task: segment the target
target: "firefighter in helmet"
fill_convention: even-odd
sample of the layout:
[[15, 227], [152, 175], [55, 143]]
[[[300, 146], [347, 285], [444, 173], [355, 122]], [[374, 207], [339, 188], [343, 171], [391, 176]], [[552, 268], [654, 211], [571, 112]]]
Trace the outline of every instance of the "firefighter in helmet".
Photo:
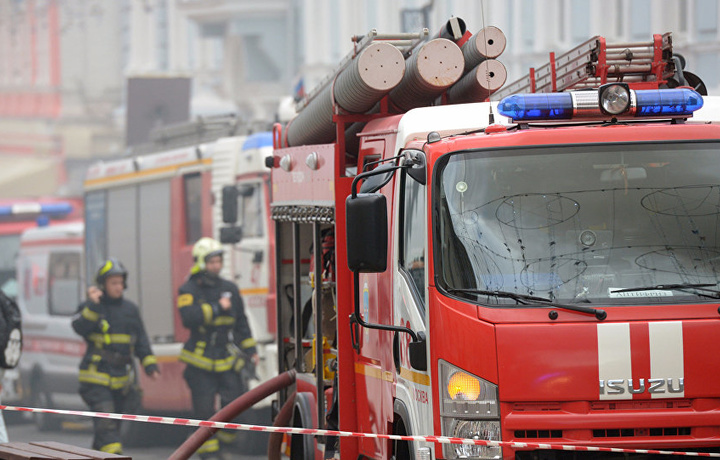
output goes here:
[[[220, 242], [204, 236], [195, 243], [192, 253], [195, 262], [188, 279], [180, 288], [177, 303], [183, 325], [190, 330], [190, 337], [181, 352], [180, 360], [187, 364], [184, 375], [191, 392], [194, 412], [197, 418], [208, 420], [215, 411], [215, 395], [219, 394], [222, 406], [226, 405], [242, 394], [244, 388], [239, 373], [248, 364], [256, 365], [259, 361], [254, 340], [251, 333], [237, 285], [220, 277], [220, 272], [223, 266], [223, 250]], [[235, 441], [236, 431], [222, 431], [204, 443], [197, 452], [203, 458], [218, 458], [221, 444], [229, 446]]]
[[[155, 380], [160, 373], [154, 356], [137, 306], [122, 296], [127, 286], [127, 270], [117, 258], [108, 258], [99, 269], [96, 276], [96, 285], [88, 288], [86, 301], [80, 305], [72, 322], [73, 330], [84, 338], [87, 344], [86, 352], [81, 362], [79, 371], [80, 395], [91, 410], [101, 412], [121, 412], [136, 409], [128, 406], [138, 401], [134, 356], [139, 358], [147, 375]], [[122, 453], [122, 447], [118, 420], [95, 418], [93, 448], [108, 453]]]

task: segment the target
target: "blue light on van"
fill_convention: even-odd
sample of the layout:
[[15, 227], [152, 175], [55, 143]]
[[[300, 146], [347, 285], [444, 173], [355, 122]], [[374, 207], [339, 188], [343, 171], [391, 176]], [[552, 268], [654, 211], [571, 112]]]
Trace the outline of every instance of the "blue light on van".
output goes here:
[[40, 209], [40, 213], [47, 215], [54, 216], [60, 216], [69, 214], [73, 211], [73, 207], [70, 203], [60, 202], [59, 203], [41, 204]]
[[29, 202], [31, 203], [20, 203], [9, 205], [0, 205], [0, 217], [5, 216], [34, 215], [40, 214], [50, 216], [64, 216], [70, 214], [73, 210], [73, 205], [67, 202], [45, 203]]
[[573, 102], [570, 93], [536, 93], [534, 94], [519, 94], [506, 97], [498, 104], [498, 110], [501, 115], [520, 121], [571, 119], [573, 114]]

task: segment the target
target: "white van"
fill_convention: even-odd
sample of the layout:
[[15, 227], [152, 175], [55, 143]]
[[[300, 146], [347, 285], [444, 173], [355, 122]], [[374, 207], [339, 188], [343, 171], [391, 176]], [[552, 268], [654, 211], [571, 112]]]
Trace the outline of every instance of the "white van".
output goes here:
[[[23, 353], [19, 366], [19, 380], [13, 384], [15, 391], [6, 393], [7, 402], [11, 403], [13, 392], [19, 400], [15, 403], [44, 408], [85, 409], [84, 404], [78, 394], [78, 366], [87, 346], [82, 338], [72, 330], [71, 321], [83, 296], [85, 287], [83, 266], [84, 226], [82, 222], [75, 222], [28, 229], [21, 236], [17, 265], [18, 291], [17, 301], [23, 315]], [[33, 414], [35, 422], [41, 430], [59, 427], [62, 418], [53, 415]]]

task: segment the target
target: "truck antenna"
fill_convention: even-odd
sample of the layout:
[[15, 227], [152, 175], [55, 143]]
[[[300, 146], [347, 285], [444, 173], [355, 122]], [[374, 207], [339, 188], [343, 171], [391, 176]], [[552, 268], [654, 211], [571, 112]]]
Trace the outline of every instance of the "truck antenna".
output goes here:
[[[492, 107], [492, 103], [488, 96], [489, 108], [489, 114], [488, 125], [494, 124], [494, 115]], [[481, 15], [483, 26], [484, 31], [486, 26], [485, 21], [484, 7], [485, 1], [481, 0]], [[487, 48], [488, 44], [486, 39], [484, 42], [485, 50], [485, 56], [489, 55]], [[486, 77], [488, 81], [488, 88], [490, 88], [490, 76], [486, 73]]]

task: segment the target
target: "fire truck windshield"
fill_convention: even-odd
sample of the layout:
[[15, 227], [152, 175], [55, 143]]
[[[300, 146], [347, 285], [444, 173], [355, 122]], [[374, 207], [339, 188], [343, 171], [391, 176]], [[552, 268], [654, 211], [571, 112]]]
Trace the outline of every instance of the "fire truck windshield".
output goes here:
[[439, 218], [435, 225], [436, 256], [439, 287], [447, 292], [473, 299], [484, 304], [514, 305], [518, 302], [510, 296], [473, 296], [472, 291], [499, 291], [542, 297], [565, 303], [637, 304], [713, 301], [708, 288], [720, 286], [720, 146], [717, 142], [650, 143], [572, 145], [457, 152], [440, 161], [434, 194], [439, 200]]

